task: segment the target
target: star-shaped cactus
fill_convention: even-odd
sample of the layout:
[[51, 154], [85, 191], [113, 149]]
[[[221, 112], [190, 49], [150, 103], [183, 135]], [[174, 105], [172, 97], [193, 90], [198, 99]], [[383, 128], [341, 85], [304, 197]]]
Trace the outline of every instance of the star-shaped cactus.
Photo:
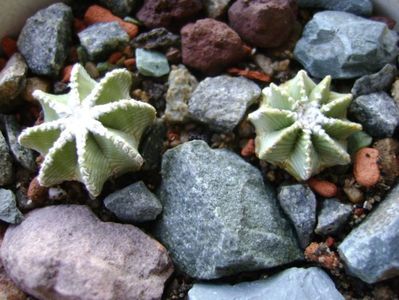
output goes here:
[[308, 76], [306, 72], [302, 70], [291, 80], [279, 86], [272, 84], [263, 90], [263, 98], [259, 109], [249, 115], [249, 119], [254, 125], [256, 129], [255, 151], [258, 157], [284, 169], [294, 176], [298, 180], [306, 180], [328, 167], [336, 165], [344, 165], [350, 163], [350, 156], [346, 151], [346, 140], [352, 133], [362, 130], [362, 125], [346, 120], [346, 111], [352, 100], [352, 94], [341, 94], [330, 91], [331, 77], [327, 76], [319, 84], [315, 84]]
[[44, 123], [24, 130], [19, 137], [19, 141], [22, 145], [33, 149], [45, 156], [38, 177], [39, 183], [44, 186], [51, 186], [69, 180], [76, 180], [82, 182], [92, 196], [99, 196], [104, 183], [110, 176], [116, 176], [126, 172], [138, 170], [144, 161], [137, 149], [144, 130], [154, 121], [156, 112], [151, 105], [131, 99], [129, 93], [131, 82], [131, 74], [126, 70], [118, 69], [108, 73], [98, 82], [92, 79], [80, 64], [74, 64], [71, 74], [70, 92], [62, 95], [53, 95], [37, 90], [32, 94], [41, 104], [44, 114]]

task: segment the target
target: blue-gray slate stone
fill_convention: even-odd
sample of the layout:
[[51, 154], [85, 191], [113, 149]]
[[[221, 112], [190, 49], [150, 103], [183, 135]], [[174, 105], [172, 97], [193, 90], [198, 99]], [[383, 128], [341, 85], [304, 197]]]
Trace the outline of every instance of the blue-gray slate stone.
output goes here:
[[279, 187], [277, 197], [282, 208], [294, 226], [300, 245], [304, 249], [309, 245], [316, 222], [316, 197], [310, 188], [301, 184], [295, 184], [293, 185], [284, 185]]
[[13, 165], [9, 147], [3, 135], [0, 130], [0, 186], [3, 186], [11, 184], [13, 180], [14, 176]]
[[272, 276], [272, 277], [251, 282], [245, 282], [234, 285], [222, 284], [200, 283], [194, 284], [188, 295], [188, 300], [263, 300], [267, 299], [274, 300], [344, 300], [344, 298], [335, 287], [334, 283], [331, 279], [322, 269], [314, 267], [308, 268], [297, 268], [293, 267]]
[[368, 283], [373, 283], [397, 276], [399, 275], [399, 185], [396, 185], [393, 190], [389, 193], [378, 207], [356, 228], [352, 230], [339, 246], [338, 249], [340, 255], [350, 273]]
[[318, 216], [318, 222], [315, 231], [317, 234], [324, 235], [328, 235], [336, 233], [349, 219], [351, 215], [352, 211], [352, 206], [349, 204], [342, 203], [337, 199], [331, 198], [333, 199], [324, 199], [321, 205], [321, 209]]
[[108, 8], [115, 14], [121, 17], [124, 17], [130, 15], [136, 6], [138, 2], [137, 0], [99, 0], [100, 3]]
[[39, 11], [27, 20], [18, 38], [18, 48], [25, 59], [29, 67], [32, 72], [40, 75], [57, 76], [59, 73], [68, 55], [69, 47], [71, 41], [73, 17], [71, 8], [63, 3], [57, 3]]
[[358, 15], [370, 16], [373, 11], [373, 5], [371, 0], [297, 0], [297, 2], [300, 7], [313, 8], [318, 8], [326, 10], [341, 11], [351, 13]]
[[19, 223], [22, 221], [23, 217], [22, 213], [19, 211], [16, 205], [16, 198], [13, 192], [10, 190], [0, 188], [0, 220], [8, 223], [15, 224]]
[[263, 181], [260, 171], [229, 150], [211, 149], [204, 141], [195, 140], [178, 146], [167, 151], [163, 156], [162, 169], [162, 181], [159, 192], [161, 202], [163, 206], [163, 213], [155, 225], [155, 234], [170, 252], [176, 265], [190, 276], [201, 279], [212, 279], [235, 274], [245, 271], [252, 271], [282, 265], [302, 258], [302, 253], [298, 246], [292, 229], [280, 210], [272, 187]]
[[353, 87], [351, 91], [354, 97], [360, 96], [361, 95], [365, 95], [376, 92], [387, 91], [391, 88], [393, 83], [395, 80], [397, 73], [397, 69], [394, 65], [388, 64], [383, 67], [380, 71], [374, 74], [364, 76], [356, 80]]
[[353, 100], [349, 108], [350, 112], [357, 121], [362, 124], [364, 130], [373, 137], [378, 138], [392, 137], [399, 122], [399, 109], [393, 99], [385, 92], [379, 92], [366, 95], [360, 96]]
[[243, 77], [234, 77], [224, 75], [215, 77], [209, 77], [201, 81], [193, 93], [189, 101], [189, 112], [192, 118], [206, 124], [213, 129], [218, 131], [229, 132], [235, 128], [244, 116], [248, 107], [257, 101], [261, 92], [260, 88], [253, 82]]
[[130, 185], [107, 196], [104, 200], [104, 204], [107, 209], [114, 213], [119, 220], [129, 223], [133, 223], [151, 221], [155, 219], [162, 212], [162, 206], [160, 202], [154, 194], [150, 192], [144, 183], [141, 181]]
[[135, 51], [136, 61], [136, 65], [139, 73], [145, 76], [156, 77], [160, 77], [165, 75], [169, 73], [170, 69], [167, 58], [163, 53], [156, 51], [143, 49], [138, 47]]
[[388, 29], [385, 23], [369, 20], [349, 13], [334, 11], [323, 11], [315, 14], [305, 27], [301, 38], [296, 45], [294, 52], [294, 56], [304, 67], [308, 71], [315, 77], [320, 78], [330, 75], [334, 78], [354, 78], [373, 73], [378, 71], [387, 64], [394, 62], [399, 52], [397, 45], [398, 37], [397, 33]]

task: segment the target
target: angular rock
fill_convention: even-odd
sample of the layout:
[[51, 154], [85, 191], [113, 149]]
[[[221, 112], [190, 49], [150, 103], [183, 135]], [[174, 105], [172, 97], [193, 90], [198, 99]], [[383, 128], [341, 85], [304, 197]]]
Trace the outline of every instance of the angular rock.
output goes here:
[[156, 77], [160, 77], [169, 73], [170, 70], [167, 58], [161, 52], [149, 50], [142, 49], [138, 48], [135, 52], [136, 58], [136, 65], [139, 73], [145, 76]]
[[301, 184], [296, 184], [294, 185], [284, 185], [279, 188], [277, 197], [282, 208], [293, 224], [296, 231], [299, 243], [304, 250], [309, 245], [316, 222], [316, 197], [310, 188]]
[[126, 45], [129, 41], [129, 36], [120, 25], [116, 22], [109, 22], [105, 23], [97, 23], [90, 26], [78, 33], [79, 39], [81, 44], [87, 52], [91, 60], [97, 60], [106, 59], [108, 55]]
[[396, 33], [388, 29], [384, 23], [370, 20], [348, 13], [335, 11], [323, 11], [315, 14], [310, 22], [305, 26], [302, 37], [296, 45], [294, 52], [295, 57], [314, 77], [321, 78], [330, 75], [334, 78], [354, 78], [369, 74], [378, 71], [387, 64], [393, 62], [399, 53], [397, 45], [398, 38]]
[[301, 258], [302, 254], [296, 243], [292, 230], [280, 211], [273, 190], [269, 184], [265, 184], [259, 171], [234, 153], [227, 150], [213, 150], [205, 142], [197, 140], [185, 143], [167, 151], [163, 156], [162, 169], [162, 182], [159, 193], [161, 202], [164, 208], [161, 217], [155, 224], [155, 235], [164, 242], [178, 267], [192, 277], [203, 279], [219, 278], [245, 271], [252, 271], [281, 265]]
[[231, 0], [204, 0], [203, 2], [207, 16], [210, 18], [212, 18], [216, 19], [222, 16], [225, 12]]
[[346, 204], [342, 203], [337, 199], [332, 198], [332, 199], [323, 199], [320, 212], [318, 216], [318, 221], [317, 226], [315, 230], [316, 233], [322, 235], [328, 235], [336, 233], [349, 219], [351, 215], [352, 211], [352, 207], [350, 204]]
[[13, 166], [12, 161], [12, 156], [11, 156], [9, 147], [3, 135], [0, 130], [0, 186], [3, 186], [11, 184], [13, 180], [14, 176]]
[[256, 102], [260, 94], [261, 90], [254, 82], [242, 77], [234, 77], [223, 75], [215, 77], [209, 77], [200, 82], [189, 100], [189, 113], [194, 119], [205, 123], [215, 130], [222, 131], [232, 131], [244, 116], [246, 111], [249, 106]]
[[331, 279], [322, 269], [314, 267], [308, 268], [297, 268], [293, 267], [272, 276], [272, 277], [251, 282], [245, 282], [234, 285], [222, 284], [200, 283], [196, 283], [188, 293], [188, 300], [247, 300], [264, 299], [287, 300], [295, 299], [314, 299], [337, 300], [344, 300], [344, 298], [335, 287], [334, 283]]
[[356, 228], [351, 231], [339, 246], [338, 250], [349, 272], [355, 276], [370, 284], [399, 275], [399, 200], [399, 185], [396, 185], [394, 189], [390, 192], [376, 209]]
[[23, 217], [22, 213], [19, 211], [16, 205], [16, 198], [14, 194], [11, 190], [8, 190], [0, 188], [0, 220], [8, 223], [15, 224], [19, 223], [22, 221]]
[[399, 176], [399, 163], [398, 165], [399, 157], [399, 142], [395, 139], [389, 138], [379, 140], [373, 144], [373, 148], [377, 149], [379, 152], [379, 165], [383, 179], [388, 185], [392, 185]]
[[170, 32], [164, 28], [156, 28], [150, 31], [142, 33], [136, 37], [133, 41], [132, 45], [136, 48], [143, 48], [147, 50], [151, 50], [158, 49], [164, 50], [174, 46], [179, 48], [180, 44], [180, 37]]
[[155, 195], [149, 191], [144, 182], [141, 181], [130, 185], [107, 196], [104, 200], [104, 204], [107, 209], [114, 213], [119, 220], [130, 223], [142, 222], [155, 220], [162, 210], [162, 205]]
[[68, 55], [72, 32], [72, 25], [73, 17], [71, 8], [62, 3], [57, 3], [39, 11], [27, 20], [18, 38], [18, 48], [25, 59], [29, 67], [32, 72], [40, 75], [57, 76], [63, 65]]
[[383, 67], [380, 71], [374, 74], [364, 76], [360, 78], [355, 82], [351, 92], [355, 97], [362, 95], [366, 95], [372, 93], [384, 91], [388, 91], [391, 87], [394, 81], [397, 74], [397, 69], [394, 65], [388, 64]]
[[1, 248], [1, 257], [5, 268], [10, 277], [16, 282], [21, 289], [38, 299], [101, 299], [105, 300], [118, 299], [122, 300], [133, 299], [161, 299], [165, 281], [173, 271], [173, 267], [164, 247], [132, 225], [125, 225], [100, 221], [86, 206], [76, 205], [56, 205], [34, 210], [27, 215], [25, 220], [18, 226], [12, 226], [7, 229]]
[[99, 0], [100, 3], [108, 8], [115, 14], [121, 17], [124, 17], [130, 15], [135, 7], [137, 6], [138, 2], [137, 0]]
[[335, 1], [327, 0], [297, 0], [299, 6], [307, 8], [318, 8], [326, 10], [341, 11], [351, 13], [357, 15], [370, 16], [373, 11], [373, 4], [371, 0], [333, 0]]
[[362, 124], [364, 130], [372, 136], [377, 138], [392, 137], [399, 122], [399, 109], [392, 98], [386, 92], [379, 92], [361, 96], [353, 100], [349, 108], [350, 112], [358, 122]]
[[157, 120], [146, 130], [142, 138], [140, 145], [139, 151], [144, 159], [144, 164], [142, 168], [143, 171], [151, 170], [155, 170], [159, 168], [161, 163], [162, 158], [162, 154], [164, 150], [164, 142], [166, 138], [167, 129], [165, 125], [161, 120]]
[[169, 87], [166, 96], [166, 107], [164, 117], [166, 121], [171, 122], [183, 122], [187, 121], [189, 113], [188, 112], [188, 102], [193, 92], [196, 88], [198, 84], [196, 79], [183, 64], [176, 66], [172, 66], [172, 69], [169, 75], [168, 82]]
[[181, 31], [182, 43], [182, 59], [184, 64], [207, 74], [215, 74], [222, 71], [227, 67], [231, 65], [236, 64], [244, 58], [246, 54], [244, 49], [244, 45], [241, 39], [237, 33], [224, 23], [208, 18], [184, 26]]
[[28, 69], [24, 59], [21, 54], [15, 53], [8, 61], [4, 68], [0, 71], [0, 113], [7, 113], [12, 111], [22, 103], [21, 98], [18, 97], [24, 89], [26, 82], [26, 77]]

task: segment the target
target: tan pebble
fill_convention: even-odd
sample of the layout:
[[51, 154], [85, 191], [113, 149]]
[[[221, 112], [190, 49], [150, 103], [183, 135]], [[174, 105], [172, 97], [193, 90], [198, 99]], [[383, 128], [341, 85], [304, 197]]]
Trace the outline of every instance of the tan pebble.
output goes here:
[[22, 93], [22, 97], [25, 101], [37, 104], [39, 104], [39, 102], [33, 97], [32, 93], [36, 90], [40, 90], [44, 92], [49, 92], [50, 88], [50, 84], [47, 80], [37, 77], [30, 77], [32, 78], [27, 78], [26, 83], [25, 89]]
[[377, 141], [373, 144], [373, 148], [377, 149], [379, 152], [379, 164], [384, 182], [390, 184], [394, 183], [399, 174], [398, 153], [399, 155], [399, 142], [394, 139], [390, 138], [386, 138]]
[[241, 155], [244, 157], [249, 157], [253, 155], [254, 155], [255, 151], [255, 146], [254, 139], [249, 139], [246, 144], [242, 149], [241, 151]]
[[399, 79], [397, 79], [394, 83], [392, 87], [392, 91], [391, 92], [392, 96], [398, 105], [399, 103]]
[[363, 148], [356, 152], [353, 171], [356, 182], [365, 187], [371, 187], [375, 185], [379, 181], [380, 177], [380, 172], [378, 164], [379, 152], [377, 149], [369, 148]]
[[336, 196], [338, 190], [337, 186], [333, 183], [325, 180], [321, 180], [314, 178], [312, 178], [308, 180], [308, 184], [309, 186], [314, 192], [323, 197], [330, 198]]
[[348, 186], [350, 187], [344, 187], [343, 190], [346, 195], [351, 202], [356, 204], [364, 201], [364, 197], [363, 192], [359, 189], [353, 186]]

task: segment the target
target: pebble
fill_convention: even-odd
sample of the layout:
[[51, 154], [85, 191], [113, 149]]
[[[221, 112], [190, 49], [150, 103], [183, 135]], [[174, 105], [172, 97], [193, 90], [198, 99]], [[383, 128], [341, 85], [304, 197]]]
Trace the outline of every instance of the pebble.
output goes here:
[[166, 135], [167, 129], [165, 125], [162, 121], [158, 119], [151, 125], [149, 127], [142, 136], [139, 151], [144, 159], [144, 164], [141, 169], [145, 171], [152, 170], [158, 170], [160, 166], [162, 158], [162, 154], [164, 150], [164, 142]]
[[8, 223], [15, 224], [19, 223], [22, 221], [23, 217], [22, 213], [19, 211], [16, 205], [16, 198], [13, 192], [10, 190], [0, 188], [0, 220]]
[[188, 106], [188, 102], [193, 92], [197, 88], [198, 82], [195, 78], [184, 65], [181, 64], [177, 66], [173, 66], [168, 79], [168, 88], [166, 96], [166, 107], [164, 117], [166, 121], [171, 122], [185, 122], [189, 119]]
[[32, 72], [39, 75], [54, 76], [58, 75], [68, 55], [69, 46], [71, 41], [73, 16], [71, 8], [63, 3], [57, 3], [40, 10], [32, 16], [28, 18], [18, 38], [18, 49], [24, 57], [29, 67]]
[[307, 181], [309, 186], [314, 192], [323, 197], [328, 198], [335, 197], [338, 191], [338, 190], [337, 186], [333, 183], [326, 180], [321, 180], [316, 178], [312, 178]]
[[164, 242], [179, 268], [190, 276], [200, 279], [212, 279], [235, 274], [245, 271], [253, 271], [285, 264], [301, 258], [301, 252], [297, 245], [292, 229], [279, 210], [274, 191], [268, 183], [264, 184], [260, 171], [229, 150], [213, 150], [203, 141], [197, 140], [185, 143], [167, 151], [163, 156], [162, 167], [162, 181], [159, 192], [161, 202], [164, 206], [161, 218], [156, 222], [154, 234]]
[[352, 212], [352, 205], [348, 204], [341, 203], [338, 199], [333, 198], [331, 199], [326, 199], [322, 201], [321, 209], [318, 215], [318, 220], [315, 232], [320, 235], [329, 235], [337, 233], [339, 229], [348, 222]]
[[42, 78], [36, 77], [28, 77], [26, 81], [26, 85], [22, 93], [22, 98], [26, 101], [33, 104], [39, 105], [39, 101], [35, 99], [32, 94], [35, 90], [40, 90], [44, 92], [49, 92], [50, 90], [51, 85], [49, 81]]
[[391, 94], [394, 99], [396, 104], [399, 106], [399, 79], [398, 79], [393, 83], [391, 91]]
[[344, 192], [347, 196], [350, 202], [356, 204], [360, 203], [364, 201], [364, 195], [362, 191], [358, 188], [354, 186], [345, 186], [343, 189]]
[[374, 93], [367, 95], [360, 96], [354, 99], [349, 107], [349, 111], [358, 122], [362, 124], [364, 130], [373, 137], [378, 138], [392, 137], [399, 123], [399, 109], [392, 98], [386, 92], [380, 92], [378, 93]]
[[253, 56], [255, 62], [262, 70], [262, 71], [271, 76], [274, 74], [273, 63], [272, 59], [271, 58], [259, 53]]
[[356, 153], [354, 161], [353, 172], [356, 182], [365, 187], [369, 188], [375, 185], [379, 181], [380, 177], [380, 172], [378, 163], [379, 155], [379, 150], [372, 148], [362, 148]]
[[1, 257], [6, 271], [13, 281], [18, 283], [19, 287], [27, 293], [38, 299], [98, 299], [107, 300], [116, 299], [120, 300], [137, 299], [147, 300], [161, 299], [165, 282], [173, 271], [172, 263], [164, 247], [134, 226], [100, 221], [90, 210], [87, 206], [77, 205], [57, 205], [34, 210], [26, 215], [25, 220], [18, 226], [10, 226], [7, 230], [1, 248]]
[[139, 73], [145, 76], [156, 77], [160, 77], [169, 73], [170, 69], [167, 59], [163, 53], [156, 51], [142, 49], [138, 48], [135, 52], [136, 58], [136, 65]]
[[249, 157], [253, 155], [255, 155], [255, 143], [254, 139], [248, 139], [248, 140], [245, 144], [240, 153], [242, 157]]
[[355, 98], [361, 95], [365, 95], [377, 92], [388, 91], [391, 87], [396, 77], [397, 73], [397, 68], [393, 65], [387, 64], [378, 72], [374, 74], [362, 76], [361, 78], [357, 79], [351, 91], [351, 92]]
[[189, 112], [192, 118], [206, 124], [213, 129], [218, 131], [229, 132], [235, 128], [244, 116], [248, 107], [256, 102], [260, 95], [261, 91], [259, 87], [253, 82], [247, 79], [240, 77], [234, 77], [222, 75], [215, 77], [208, 77], [200, 82], [198, 86], [193, 93], [189, 101]]
[[340, 11], [351, 13], [357, 15], [370, 16], [373, 11], [373, 4], [371, 0], [333, 0], [335, 1], [327, 0], [298, 0], [298, 5], [302, 8], [317, 8], [325, 10]]
[[208, 18], [184, 26], [181, 31], [182, 45], [182, 60], [185, 65], [200, 71], [206, 74], [215, 74], [221, 72], [227, 67], [240, 62], [246, 55], [243, 42], [237, 33], [227, 25], [225, 23]]
[[162, 205], [155, 195], [149, 191], [144, 182], [141, 181], [130, 185], [107, 196], [104, 200], [105, 207], [113, 213], [121, 221], [129, 223], [137, 223], [155, 220], [162, 210]]
[[335, 271], [341, 267], [340, 259], [337, 253], [330, 249], [331, 246], [327, 243], [322, 243], [312, 242], [305, 250], [304, 252], [306, 260], [317, 263], [324, 268]]
[[28, 199], [30, 199], [34, 204], [39, 205], [44, 204], [48, 199], [48, 192], [49, 188], [41, 185], [40, 184], [37, 177], [34, 177], [31, 181], [28, 188], [27, 195]]
[[130, 15], [137, 6], [139, 1], [135, 0], [99, 0], [99, 3], [105, 6], [110, 9], [113, 13], [121, 17], [124, 17]]
[[250, 1], [244, 0], [236, 0], [228, 11], [229, 24], [240, 36], [244, 41], [256, 47], [267, 48], [279, 47], [288, 40], [294, 28], [296, 7], [295, 1], [287, 0], [254, 0]]
[[9, 147], [1, 131], [0, 132], [0, 186], [3, 186], [11, 184], [13, 182], [14, 176], [13, 162]]
[[311, 240], [316, 221], [316, 198], [310, 188], [301, 184], [295, 184], [293, 185], [284, 185], [279, 187], [277, 195], [280, 205], [285, 213], [294, 225], [300, 245], [304, 249], [308, 246]]
[[396, 185], [392, 191], [386, 196], [375, 210], [357, 227], [352, 230], [341, 243], [338, 248], [339, 253], [346, 266], [348, 273], [353, 275], [370, 284], [390, 278], [394, 277], [399, 275], [399, 200], [399, 185]]
[[387, 138], [376, 141], [373, 145], [374, 149], [378, 150], [379, 154], [379, 158], [378, 162], [382, 175], [383, 180], [389, 185], [393, 184], [399, 175], [399, 156], [398, 158], [399, 150], [399, 143], [397, 140], [390, 138]]
[[206, 13], [207, 17], [215, 19], [222, 17], [227, 10], [228, 6], [232, 1], [230, 0], [204, 0], [203, 3]]
[[170, 47], [180, 47], [180, 39], [179, 35], [174, 34], [170, 32], [164, 28], [156, 28], [154, 29], [140, 34], [133, 40], [132, 45], [136, 48], [143, 48], [147, 50], [164, 50]]
[[294, 294], [296, 299], [313, 299], [336, 300], [344, 300], [344, 298], [336, 288], [330, 277], [320, 268], [313, 267], [309, 268], [299, 268], [293, 267], [278, 273], [268, 278], [249, 282], [243, 282], [235, 285], [208, 283], [195, 283], [188, 294], [188, 300], [243, 300], [268, 299], [289, 300], [293, 299]]
[[82, 31], [78, 33], [78, 36], [81, 44], [87, 52], [90, 59], [96, 61], [106, 59], [108, 55], [115, 51], [124, 47], [129, 41], [129, 36], [117, 22], [109, 22], [105, 23], [100, 23], [94, 24], [88, 27]]
[[396, 33], [388, 29], [384, 23], [369, 20], [346, 12], [330, 11], [323, 11], [315, 14], [305, 27], [301, 38], [296, 45], [294, 52], [294, 56], [305, 68], [309, 72], [315, 77], [320, 78], [330, 75], [335, 79], [355, 78], [378, 71], [387, 64], [393, 62], [399, 53], [399, 49], [396, 45], [398, 38]]

